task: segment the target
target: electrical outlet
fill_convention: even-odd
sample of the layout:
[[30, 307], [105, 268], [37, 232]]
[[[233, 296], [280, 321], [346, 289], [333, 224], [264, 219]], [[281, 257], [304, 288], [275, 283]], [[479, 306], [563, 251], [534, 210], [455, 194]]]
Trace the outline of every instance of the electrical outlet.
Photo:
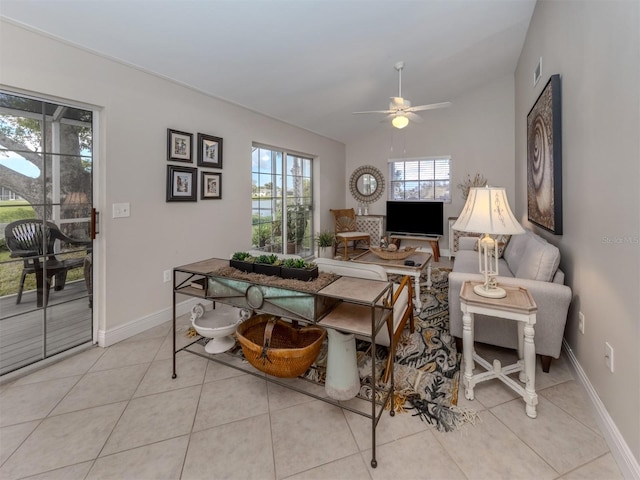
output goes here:
[[607, 342], [605, 342], [605, 364], [609, 369], [612, 374], [614, 371], [614, 350], [612, 346]]
[[578, 324], [579, 332], [584, 335], [585, 331], [585, 318], [583, 313], [581, 312], [579, 312], [579, 322]]
[[165, 270], [163, 273], [163, 279], [164, 283], [172, 282], [171, 281], [171, 270]]

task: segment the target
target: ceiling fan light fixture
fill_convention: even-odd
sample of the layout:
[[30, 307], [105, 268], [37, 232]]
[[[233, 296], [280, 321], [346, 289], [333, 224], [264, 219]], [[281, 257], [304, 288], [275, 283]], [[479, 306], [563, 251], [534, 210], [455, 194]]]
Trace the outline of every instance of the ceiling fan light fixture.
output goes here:
[[409, 124], [409, 120], [406, 116], [402, 115], [396, 115], [392, 120], [392, 124], [395, 128], [400, 129], [404, 128]]

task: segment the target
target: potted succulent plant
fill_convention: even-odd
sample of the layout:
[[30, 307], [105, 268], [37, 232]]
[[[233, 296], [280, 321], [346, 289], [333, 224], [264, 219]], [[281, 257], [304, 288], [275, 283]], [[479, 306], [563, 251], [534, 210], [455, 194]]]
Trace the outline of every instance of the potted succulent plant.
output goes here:
[[277, 255], [273, 254], [269, 255], [263, 254], [256, 257], [253, 267], [253, 272], [256, 273], [275, 276], [280, 276], [280, 269], [281, 261]]
[[294, 279], [306, 281], [311, 280], [318, 277], [318, 268], [316, 264], [312, 262], [307, 262], [301, 259], [290, 258], [283, 261], [281, 268], [281, 276], [284, 278]]
[[323, 258], [332, 258], [334, 253], [335, 236], [334, 232], [328, 231], [322, 231], [316, 235], [316, 241], [318, 248], [318, 257]]
[[235, 252], [230, 260], [230, 266], [242, 271], [250, 273], [253, 272], [255, 258], [247, 252]]

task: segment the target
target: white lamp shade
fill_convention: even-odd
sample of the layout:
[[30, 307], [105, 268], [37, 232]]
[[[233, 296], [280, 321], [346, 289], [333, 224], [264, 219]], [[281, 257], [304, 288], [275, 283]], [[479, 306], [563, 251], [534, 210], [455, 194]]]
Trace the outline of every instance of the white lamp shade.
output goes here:
[[505, 234], [521, 234], [526, 233], [514, 216], [509, 206], [505, 189], [501, 187], [487, 187], [471, 188], [462, 212], [452, 227], [455, 230], [484, 234], [492, 234], [496, 235]]

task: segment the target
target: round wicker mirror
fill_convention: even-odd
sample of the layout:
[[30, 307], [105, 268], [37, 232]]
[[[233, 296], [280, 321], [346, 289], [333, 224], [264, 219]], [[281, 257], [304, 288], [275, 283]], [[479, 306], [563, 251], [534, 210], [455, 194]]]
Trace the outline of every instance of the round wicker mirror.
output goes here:
[[356, 169], [351, 176], [350, 181], [350, 190], [353, 197], [358, 201], [364, 203], [372, 203], [380, 198], [384, 190], [384, 178], [381, 172], [376, 168], [372, 166], [361, 166]]

